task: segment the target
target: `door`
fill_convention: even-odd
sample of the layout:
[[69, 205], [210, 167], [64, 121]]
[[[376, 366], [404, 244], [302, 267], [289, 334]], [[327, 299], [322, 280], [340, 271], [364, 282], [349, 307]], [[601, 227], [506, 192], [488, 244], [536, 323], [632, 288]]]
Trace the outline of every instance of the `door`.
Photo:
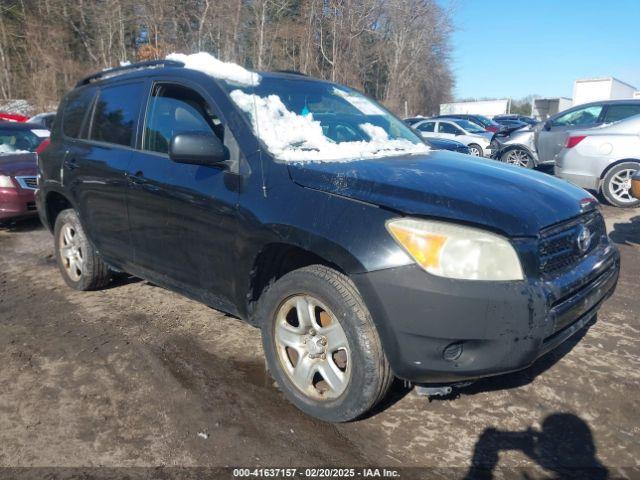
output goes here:
[[141, 149], [134, 154], [129, 170], [130, 187], [127, 199], [136, 268], [141, 268], [146, 276], [187, 292], [208, 304], [225, 310], [230, 302], [233, 286], [229, 284], [234, 264], [234, 245], [236, 229], [236, 205], [238, 197], [235, 174], [220, 166], [207, 166], [177, 163], [169, 159], [169, 147], [172, 137], [179, 133], [194, 132], [214, 133], [228, 146], [236, 144], [230, 131], [223, 125], [212, 101], [194, 86], [179, 85], [174, 83], [154, 83], [147, 105], [145, 122], [143, 126]]
[[600, 124], [602, 121], [603, 105], [591, 105], [572, 109], [556, 117], [549, 119], [540, 130], [536, 133], [535, 138], [536, 148], [540, 162], [550, 161], [554, 160], [565, 144], [568, 131], [583, 128], [589, 128]]
[[106, 260], [121, 266], [125, 265], [131, 258], [131, 246], [129, 234], [126, 200], [127, 185], [126, 174], [132, 153], [132, 146], [136, 136], [141, 101], [145, 86], [143, 82], [129, 82], [100, 88], [92, 110], [80, 136], [79, 140], [68, 149], [65, 160], [65, 179], [73, 183], [71, 190], [79, 210], [80, 217], [90, 239]]

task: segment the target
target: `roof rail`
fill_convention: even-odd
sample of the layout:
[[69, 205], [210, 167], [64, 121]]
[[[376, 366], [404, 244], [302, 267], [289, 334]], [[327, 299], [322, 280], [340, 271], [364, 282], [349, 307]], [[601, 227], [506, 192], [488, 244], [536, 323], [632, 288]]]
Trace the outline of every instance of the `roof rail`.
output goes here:
[[88, 76], [80, 80], [76, 85], [76, 87], [89, 84], [90, 83], [105, 78], [135, 70], [147, 68], [166, 67], [184, 67], [184, 63], [182, 62], [171, 60], [154, 60], [150, 61], [145, 61], [117, 67], [107, 69]]
[[295, 75], [304, 76], [308, 76], [308, 75], [299, 71], [287, 69], [282, 69], [284, 70], [276, 70], [273, 72], [278, 73], [282, 73]]

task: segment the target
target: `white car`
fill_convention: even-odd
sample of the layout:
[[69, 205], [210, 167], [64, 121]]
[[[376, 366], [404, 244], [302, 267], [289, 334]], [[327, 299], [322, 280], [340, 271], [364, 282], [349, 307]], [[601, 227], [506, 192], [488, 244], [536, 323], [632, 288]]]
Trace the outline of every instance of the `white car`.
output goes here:
[[634, 207], [640, 205], [640, 200], [631, 195], [631, 178], [640, 168], [640, 114], [626, 119], [594, 128], [569, 131], [563, 147], [556, 159], [555, 174], [583, 188], [602, 193], [608, 202], [619, 207]]
[[448, 119], [439, 118], [435, 119], [427, 119], [414, 124], [413, 128], [419, 132], [424, 138], [440, 138], [451, 139], [462, 143], [468, 147], [471, 155], [489, 157], [491, 154], [490, 141], [493, 134], [485, 130], [481, 127], [471, 122], [461, 119]]

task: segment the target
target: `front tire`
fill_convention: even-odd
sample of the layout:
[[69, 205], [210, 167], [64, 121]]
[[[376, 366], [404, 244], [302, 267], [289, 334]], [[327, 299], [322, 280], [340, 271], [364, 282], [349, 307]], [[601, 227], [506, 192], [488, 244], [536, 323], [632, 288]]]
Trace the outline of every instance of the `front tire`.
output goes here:
[[483, 155], [483, 150], [481, 146], [477, 144], [473, 143], [472, 143], [468, 145], [469, 150], [469, 154], [473, 156], [477, 156], [482, 157]]
[[500, 159], [502, 162], [521, 167], [531, 169], [535, 167], [534, 161], [530, 154], [524, 149], [514, 148], [502, 154]]
[[343, 422], [358, 418], [374, 407], [386, 394], [393, 380], [393, 376], [371, 317], [355, 286], [348, 277], [323, 265], [314, 265], [288, 273], [267, 288], [259, 300], [257, 311], [261, 322], [263, 346], [269, 370], [286, 397], [302, 411], [324, 421]]
[[58, 266], [64, 280], [72, 288], [82, 291], [98, 289], [108, 285], [110, 278], [110, 274], [107, 266], [98, 255], [88, 240], [81, 225], [76, 212], [72, 209], [65, 209], [57, 216], [54, 229], [55, 251]]
[[640, 168], [640, 163], [632, 162], [625, 162], [615, 166], [608, 171], [603, 180], [602, 189], [602, 194], [609, 203], [615, 206], [625, 208], [632, 208], [640, 205], [640, 199], [636, 199], [632, 194], [631, 189], [631, 178]]

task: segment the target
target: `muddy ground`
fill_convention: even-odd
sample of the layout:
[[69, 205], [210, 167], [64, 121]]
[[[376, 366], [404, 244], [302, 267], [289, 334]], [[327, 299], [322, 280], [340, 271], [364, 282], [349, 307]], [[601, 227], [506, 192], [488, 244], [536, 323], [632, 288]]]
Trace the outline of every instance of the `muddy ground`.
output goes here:
[[141, 280], [124, 278], [102, 291], [80, 293], [66, 287], [55, 266], [51, 235], [33, 220], [0, 230], [0, 467], [275, 466], [337, 465], [445, 467], [443, 477], [464, 476], [474, 457], [498, 473], [507, 467], [529, 467], [539, 474], [551, 475], [567, 466], [604, 466], [613, 475], [640, 475], [640, 461], [640, 212], [603, 207], [612, 239], [619, 245], [622, 256], [622, 274], [616, 293], [603, 307], [596, 323], [525, 371], [478, 382], [448, 399], [430, 401], [397, 385], [388, 401], [369, 418], [342, 425], [324, 424], [303, 415], [285, 400], [265, 373], [258, 331], [237, 320]]

